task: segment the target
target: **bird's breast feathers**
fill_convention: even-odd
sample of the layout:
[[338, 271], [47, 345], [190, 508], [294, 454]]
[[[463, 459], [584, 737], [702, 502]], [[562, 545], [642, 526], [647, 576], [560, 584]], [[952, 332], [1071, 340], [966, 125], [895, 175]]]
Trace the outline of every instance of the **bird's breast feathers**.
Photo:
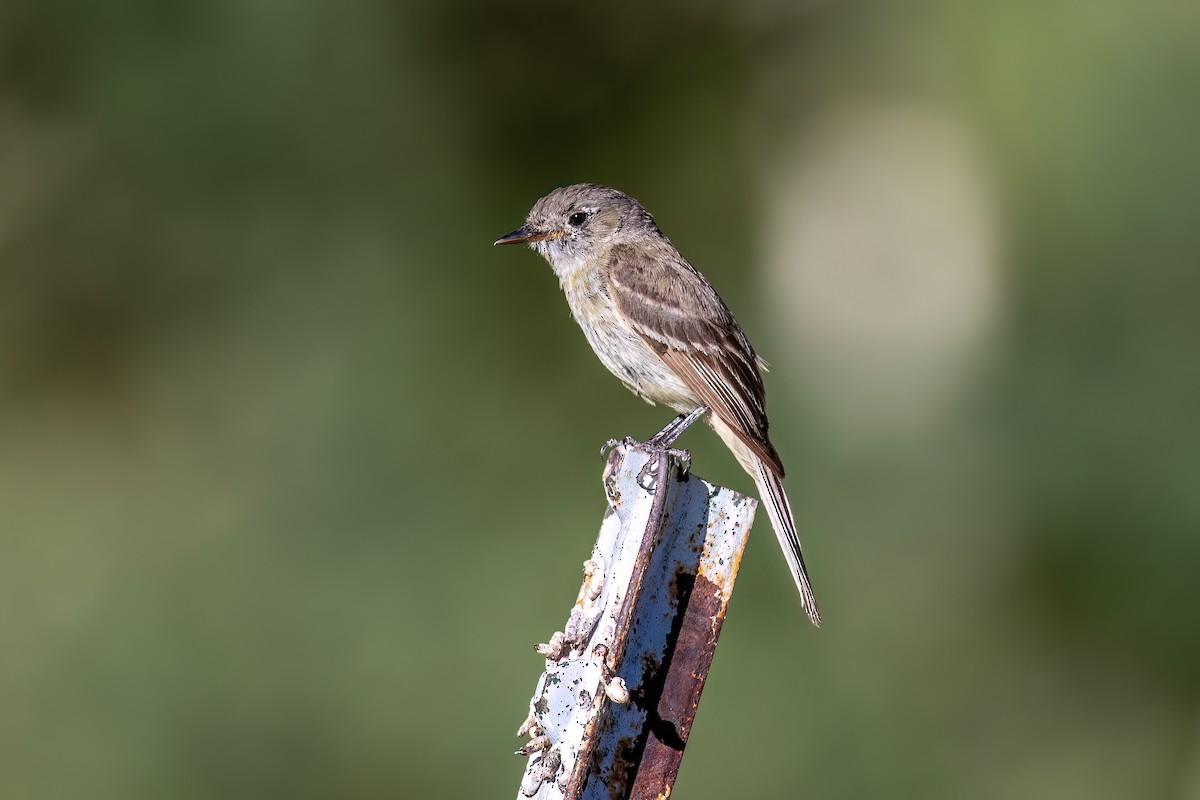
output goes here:
[[629, 325], [616, 310], [603, 277], [599, 272], [576, 271], [561, 276], [561, 284], [573, 315], [600, 361], [632, 391], [651, 403], [660, 403], [677, 410], [692, 410], [698, 403], [693, 394], [678, 377]]

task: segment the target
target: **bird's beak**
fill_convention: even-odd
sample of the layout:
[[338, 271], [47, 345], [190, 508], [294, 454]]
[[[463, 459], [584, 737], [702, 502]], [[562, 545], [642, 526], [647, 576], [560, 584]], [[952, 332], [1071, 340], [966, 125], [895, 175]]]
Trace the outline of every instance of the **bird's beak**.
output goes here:
[[503, 236], [494, 242], [494, 245], [525, 243], [540, 241], [557, 238], [563, 235], [560, 231], [543, 231], [532, 229], [529, 225], [525, 225]]

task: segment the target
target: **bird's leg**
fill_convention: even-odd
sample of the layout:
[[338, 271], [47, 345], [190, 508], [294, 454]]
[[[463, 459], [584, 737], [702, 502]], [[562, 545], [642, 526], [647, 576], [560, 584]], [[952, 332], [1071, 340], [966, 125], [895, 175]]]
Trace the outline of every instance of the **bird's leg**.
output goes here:
[[709, 410], [706, 406], [701, 405], [688, 414], [680, 414], [648, 441], [647, 445], [669, 448], [682, 433]]

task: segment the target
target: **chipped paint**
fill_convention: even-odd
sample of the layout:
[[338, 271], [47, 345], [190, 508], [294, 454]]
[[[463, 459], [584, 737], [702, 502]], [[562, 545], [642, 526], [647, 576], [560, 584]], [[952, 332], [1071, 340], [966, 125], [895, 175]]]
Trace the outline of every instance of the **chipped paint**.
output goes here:
[[548, 658], [520, 734], [533, 737], [523, 750], [530, 757], [518, 797], [557, 798], [610, 798], [668, 796], [690, 731], [757, 504], [754, 500], [679, 472], [677, 464], [628, 440], [612, 445], [602, 481], [609, 504], [577, 600], [565, 627], [537, 650]]

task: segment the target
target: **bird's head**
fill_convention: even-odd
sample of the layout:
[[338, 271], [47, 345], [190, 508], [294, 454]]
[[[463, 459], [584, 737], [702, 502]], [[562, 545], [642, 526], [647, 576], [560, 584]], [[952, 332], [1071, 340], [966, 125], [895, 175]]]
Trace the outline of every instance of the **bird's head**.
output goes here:
[[627, 240], [631, 241], [658, 230], [651, 216], [637, 201], [620, 191], [600, 184], [577, 184], [556, 189], [536, 202], [529, 213], [523, 226], [496, 240], [495, 245], [527, 243], [548, 261], [557, 274], [569, 272], [596, 258], [603, 258], [610, 246]]

